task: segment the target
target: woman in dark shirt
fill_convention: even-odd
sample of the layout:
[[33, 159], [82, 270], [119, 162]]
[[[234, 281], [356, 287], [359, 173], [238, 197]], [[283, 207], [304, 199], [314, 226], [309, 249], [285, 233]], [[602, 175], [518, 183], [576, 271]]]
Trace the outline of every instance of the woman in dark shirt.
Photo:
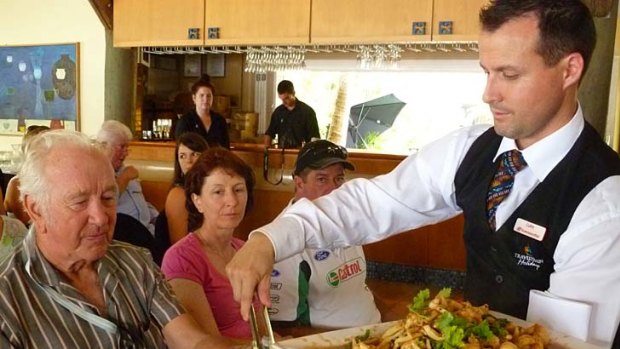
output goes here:
[[160, 265], [164, 254], [170, 246], [188, 234], [188, 214], [186, 206], [186, 199], [184, 185], [185, 175], [197, 160], [201, 153], [210, 147], [201, 135], [193, 132], [187, 132], [178, 138], [175, 153], [174, 175], [172, 186], [167, 195], [164, 208], [157, 218], [155, 225], [155, 250], [153, 253], [153, 258], [158, 265]]
[[221, 146], [228, 149], [230, 148], [230, 143], [226, 121], [224, 117], [211, 110], [214, 93], [214, 88], [208, 75], [202, 75], [204, 76], [192, 85], [192, 99], [195, 105], [195, 110], [189, 112], [181, 117], [175, 128], [175, 139], [179, 139], [182, 134], [188, 132], [194, 132], [202, 135], [210, 146]]

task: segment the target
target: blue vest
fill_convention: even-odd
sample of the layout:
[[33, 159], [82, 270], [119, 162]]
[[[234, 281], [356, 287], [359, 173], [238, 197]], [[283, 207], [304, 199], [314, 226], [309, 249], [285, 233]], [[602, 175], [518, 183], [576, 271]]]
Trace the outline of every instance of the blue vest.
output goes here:
[[[529, 289], [547, 290], [549, 286], [549, 276], [554, 270], [553, 256], [557, 243], [567, 227], [577, 207], [585, 196], [597, 185], [609, 176], [620, 174], [620, 160], [617, 154], [604, 143], [594, 129], [587, 122], [583, 131], [569, 152], [530, 194], [501, 227], [495, 233], [490, 229], [486, 216], [486, 193], [497, 166], [493, 160], [502, 139], [491, 127], [474, 142], [457, 171], [455, 178], [456, 201], [463, 211], [465, 220], [464, 237], [467, 254], [467, 272], [465, 282], [465, 297], [475, 305], [488, 304], [492, 309], [524, 319], [526, 315], [529, 301]], [[517, 218], [545, 227], [546, 231], [542, 242], [512, 231]]]

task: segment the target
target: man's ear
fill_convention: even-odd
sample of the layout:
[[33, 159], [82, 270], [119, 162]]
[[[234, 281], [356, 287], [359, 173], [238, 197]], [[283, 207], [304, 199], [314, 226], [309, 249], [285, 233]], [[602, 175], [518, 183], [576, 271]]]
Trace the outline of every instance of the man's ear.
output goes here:
[[295, 192], [296, 192], [303, 189], [304, 182], [301, 176], [295, 175], [293, 177], [293, 181], [295, 188]]
[[41, 208], [41, 205], [32, 200], [32, 197], [29, 195], [24, 195], [24, 207], [30, 217], [33, 224], [37, 225], [37, 231], [43, 232], [38, 225], [38, 223], [43, 221], [43, 216]]
[[564, 79], [564, 87], [566, 88], [572, 85], [578, 85], [584, 73], [584, 67], [585, 62], [581, 54], [575, 52], [570, 54], [564, 58], [565, 62]]

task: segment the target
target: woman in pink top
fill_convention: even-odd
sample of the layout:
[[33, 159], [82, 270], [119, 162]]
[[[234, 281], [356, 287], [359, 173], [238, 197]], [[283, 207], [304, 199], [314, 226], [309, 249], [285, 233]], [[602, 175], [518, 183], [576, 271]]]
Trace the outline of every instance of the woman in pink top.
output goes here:
[[[243, 241], [233, 237], [233, 232], [238, 226], [252, 204], [255, 180], [252, 169], [233, 153], [223, 148], [211, 148], [204, 152], [186, 175], [185, 188], [189, 218], [188, 226], [191, 233], [173, 245], [165, 254], [162, 265], [162, 270], [185, 308], [208, 333], [230, 337], [232, 343], [247, 342], [251, 337], [250, 325], [241, 318], [239, 304], [234, 301], [232, 288], [225, 272], [225, 267], [239, 248], [243, 245]], [[256, 301], [256, 311], [262, 310], [260, 302]]]

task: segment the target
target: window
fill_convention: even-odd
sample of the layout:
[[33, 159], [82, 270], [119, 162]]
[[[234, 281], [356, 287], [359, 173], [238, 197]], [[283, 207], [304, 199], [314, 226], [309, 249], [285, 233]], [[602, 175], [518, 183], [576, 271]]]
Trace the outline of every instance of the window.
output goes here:
[[[460, 127], [482, 123], [492, 124], [492, 117], [488, 107], [482, 100], [486, 77], [479, 66], [477, 59], [427, 60], [413, 59], [400, 61], [398, 70], [372, 71], [360, 70], [355, 62], [350, 60], [334, 60], [306, 59], [306, 70], [277, 72], [273, 85], [284, 79], [291, 80], [295, 87], [297, 98], [312, 106], [316, 112], [322, 138], [326, 138], [329, 129], [342, 120], [339, 130], [342, 137], [336, 142], [351, 148], [363, 148], [385, 153], [408, 154]], [[405, 104], [389, 128], [372, 126], [376, 119], [389, 118], [390, 111], [379, 112], [368, 124], [357, 128], [358, 134], [352, 126], [357, 120], [355, 113], [351, 115], [351, 107], [391, 94]], [[275, 107], [281, 103], [275, 94]], [[357, 137], [357, 142], [352, 141]]]

